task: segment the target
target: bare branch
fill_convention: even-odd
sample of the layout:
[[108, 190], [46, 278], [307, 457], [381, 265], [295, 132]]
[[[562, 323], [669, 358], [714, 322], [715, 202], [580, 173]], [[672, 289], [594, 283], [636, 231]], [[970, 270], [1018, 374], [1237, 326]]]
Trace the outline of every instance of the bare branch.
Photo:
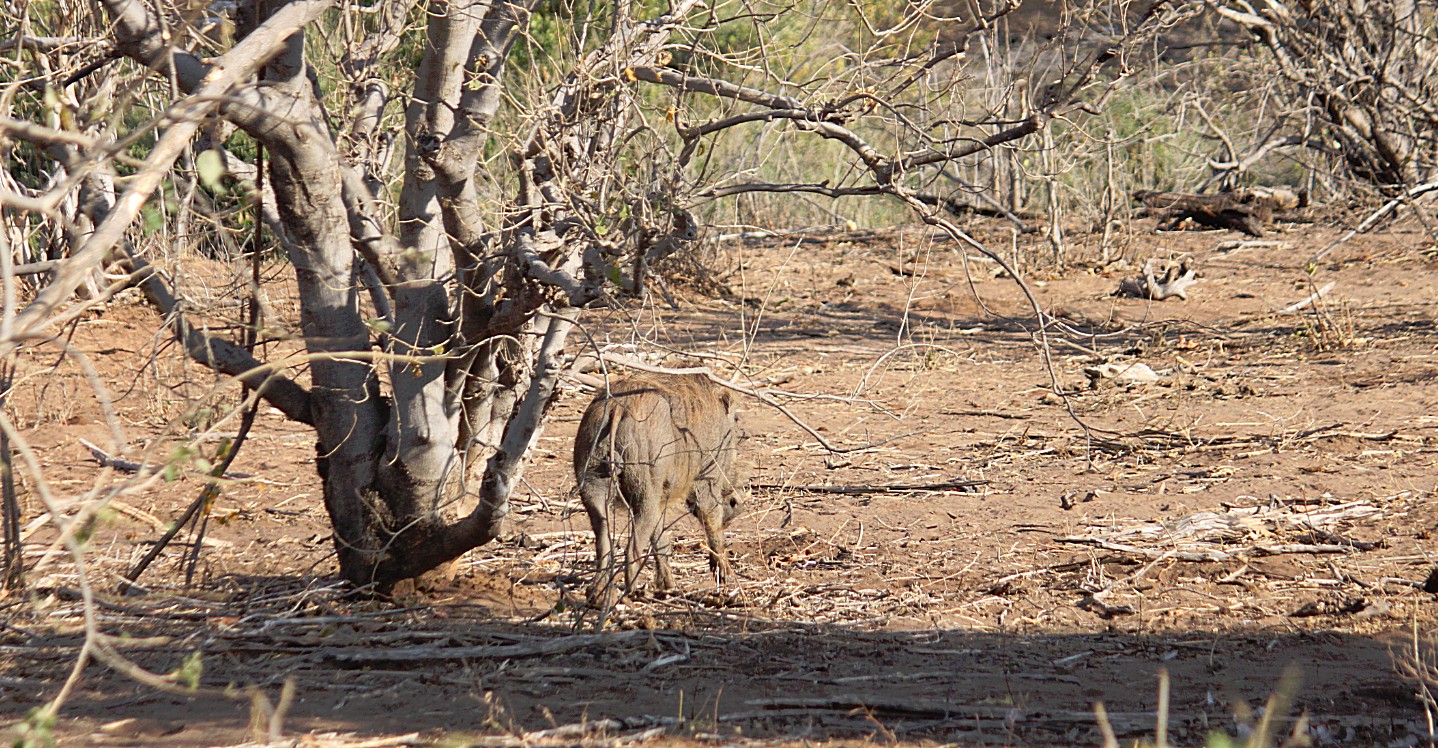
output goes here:
[[1308, 262], [1313, 263], [1320, 261], [1336, 248], [1354, 237], [1371, 229], [1405, 202], [1433, 192], [1438, 191], [1438, 182], [1430, 182], [1411, 188], [1403, 195], [1389, 201], [1368, 216], [1357, 226], [1329, 244], [1313, 256]]
[[491, 459], [481, 490], [481, 509], [497, 518], [507, 513], [507, 502], [524, 464], [524, 458], [541, 432], [542, 417], [549, 407], [563, 371], [559, 358], [568, 335], [573, 328], [578, 314], [578, 308], [562, 308], [543, 315], [548, 324], [542, 344], [536, 357], [534, 370], [529, 387], [514, 417], [510, 420], [499, 448]]
[[175, 325], [175, 335], [192, 359], [218, 372], [231, 376], [257, 392], [259, 396], [293, 420], [313, 426], [312, 400], [308, 391], [292, 380], [282, 375], [272, 366], [264, 364], [240, 346], [206, 334], [189, 323], [178, 301], [158, 271], [142, 258], [129, 253], [124, 263], [152, 305]]
[[380, 20], [377, 28], [366, 35], [357, 48], [345, 56], [339, 63], [339, 67], [354, 81], [363, 80], [380, 59], [395, 49], [401, 40], [411, 11], [418, 4], [418, 0], [384, 0], [377, 9], [377, 14]]
[[735, 84], [719, 79], [695, 77], [670, 69], [645, 66], [628, 67], [627, 72], [633, 79], [673, 87], [682, 92], [696, 92], [765, 106], [777, 110], [804, 110], [802, 103], [793, 98]]
[[65, 144], [77, 146], [88, 149], [99, 147], [100, 143], [94, 137], [78, 132], [55, 129], [27, 121], [0, 116], [0, 134], [39, 145]]
[[696, 194], [687, 202], [691, 206], [721, 198], [741, 194], [758, 192], [779, 193], [793, 193], [797, 192], [817, 194], [833, 198], [885, 194], [886, 190], [877, 186], [851, 187], [831, 187], [826, 184], [787, 184], [765, 183], [745, 183], [718, 187], [711, 187]]
[[1236, 23], [1266, 47], [1276, 62], [1278, 75], [1289, 84], [1291, 99], [1318, 115], [1320, 125], [1335, 142], [1349, 173], [1391, 196], [1434, 177], [1438, 167], [1431, 143], [1438, 137], [1438, 109], [1432, 102], [1437, 83], [1431, 39], [1431, 4], [1384, 0], [1366, 4], [1321, 0], [1294, 5], [1275, 0], [1256, 6], [1245, 0], [1206, 0], [1220, 17]]
[[73, 36], [46, 36], [18, 35], [0, 40], [0, 52], [16, 49], [31, 49], [43, 52], [52, 52], [64, 49], [103, 49], [108, 46], [108, 39], [100, 38]]

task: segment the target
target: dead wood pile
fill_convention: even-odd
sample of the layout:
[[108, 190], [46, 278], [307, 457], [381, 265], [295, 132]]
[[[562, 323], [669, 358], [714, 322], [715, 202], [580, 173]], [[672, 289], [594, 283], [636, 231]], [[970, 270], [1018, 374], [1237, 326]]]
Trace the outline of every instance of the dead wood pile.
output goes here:
[[1134, 199], [1163, 214], [1167, 228], [1174, 228], [1188, 218], [1203, 226], [1236, 230], [1255, 237], [1262, 236], [1264, 224], [1272, 220], [1274, 214], [1293, 210], [1307, 204], [1306, 195], [1288, 189], [1256, 187], [1238, 191], [1208, 195], [1140, 190], [1133, 194]]

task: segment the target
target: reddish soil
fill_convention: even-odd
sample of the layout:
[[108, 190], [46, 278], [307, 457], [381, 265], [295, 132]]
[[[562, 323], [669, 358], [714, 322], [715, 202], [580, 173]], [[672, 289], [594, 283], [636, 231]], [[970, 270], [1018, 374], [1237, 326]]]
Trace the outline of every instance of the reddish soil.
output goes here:
[[[1112, 297], [1124, 269], [1071, 268], [1031, 282], [1045, 306], [1091, 336], [1051, 342], [1053, 375], [1069, 395], [1066, 408], [1028, 331], [1014, 282], [927, 232], [772, 239], [728, 246], [709, 260], [733, 294], [707, 296], [676, 282], [679, 312], [662, 305], [594, 312], [585, 328], [601, 341], [722, 355], [760, 387], [804, 394], [781, 399], [833, 444], [863, 450], [831, 455], [774, 409], [748, 400], [743, 417], [753, 494], [727, 536], [739, 582], [716, 594], [692, 518], [674, 526], [681, 595], [627, 601], [595, 639], [595, 613], [578, 603], [592, 563], [591, 537], [571, 490], [569, 443], [588, 394], [573, 388], [556, 409], [502, 541], [469, 553], [443, 578], [393, 604], [349, 600], [339, 592], [308, 432], [267, 411], [232, 469], [254, 476], [229, 482], [214, 505], [188, 587], [183, 581], [192, 535], [184, 532], [142, 579], [149, 594], [120, 596], [117, 581], [201, 489], [193, 471], [168, 481], [101, 470], [80, 440], [110, 444], [82, 366], [51, 349], [31, 355], [8, 409], [62, 506], [122, 489], [90, 534], [85, 574], [100, 598], [95, 624], [127, 638], [118, 651], [155, 673], [171, 673], [198, 651], [203, 694], [165, 694], [97, 663], [87, 666], [54, 731], [61, 745], [215, 746], [251, 740], [252, 686], [273, 702], [292, 678], [295, 701], [275, 728], [301, 744], [564, 744], [905, 741], [1013, 745], [1098, 745], [1097, 701], [1120, 739], [1153, 739], [1162, 672], [1168, 673], [1170, 740], [1197, 745], [1211, 732], [1251, 730], [1275, 691], [1277, 731], [1305, 730], [1316, 745], [1413, 745], [1428, 739], [1420, 685], [1400, 672], [1416, 653], [1430, 663], [1435, 597], [1418, 588], [1432, 567], [1438, 473], [1438, 286], [1431, 238], [1414, 227], [1356, 238], [1304, 270], [1340, 229], [1288, 223], [1255, 246], [1224, 232], [1127, 236], [1129, 256], [1192, 255], [1204, 275], [1185, 302]], [[128, 297], [80, 320], [67, 338], [105, 381], [132, 458], [163, 462], [206, 413], [184, 404], [213, 391], [233, 400], [203, 372], [179, 362], [150, 312]], [[77, 570], [42, 522], [28, 538], [29, 590], [0, 601], [0, 717], [17, 718], [56, 694], [75, 661], [84, 630]], [[1103, 362], [1151, 366], [1158, 381], [1122, 384], [1083, 373]], [[29, 474], [22, 485], [27, 524], [44, 512]], [[1332, 281], [1321, 302], [1292, 314], [1281, 311]], [[993, 246], [1009, 247], [1008, 233], [991, 226]], [[930, 486], [980, 480], [971, 491]]]

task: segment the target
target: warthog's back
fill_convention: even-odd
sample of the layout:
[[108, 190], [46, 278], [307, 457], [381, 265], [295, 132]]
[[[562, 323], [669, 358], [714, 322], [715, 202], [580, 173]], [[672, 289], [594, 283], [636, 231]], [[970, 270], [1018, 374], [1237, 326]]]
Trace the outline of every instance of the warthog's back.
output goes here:
[[627, 499], [653, 489], [663, 496], [665, 504], [688, 495], [697, 480], [725, 480], [733, 451], [733, 419], [722, 392], [702, 374], [633, 376], [611, 384], [607, 395], [600, 394], [585, 411], [576, 439], [574, 455], [575, 474], [581, 482], [590, 477], [601, 479], [619, 477]]

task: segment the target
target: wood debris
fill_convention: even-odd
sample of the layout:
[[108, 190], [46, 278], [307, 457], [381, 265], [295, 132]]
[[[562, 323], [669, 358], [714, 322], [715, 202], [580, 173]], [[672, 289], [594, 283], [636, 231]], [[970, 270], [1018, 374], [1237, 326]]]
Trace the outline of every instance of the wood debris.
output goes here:
[[1223, 512], [1198, 512], [1165, 522], [1139, 522], [1125, 529], [1114, 530], [1109, 527], [1085, 535], [1059, 538], [1057, 542], [1088, 545], [1105, 550], [1151, 559], [1169, 559], [1198, 562], [1220, 562], [1256, 556], [1291, 554], [1339, 554], [1374, 549], [1378, 544], [1348, 538], [1337, 531], [1338, 527], [1363, 519], [1372, 519], [1385, 515], [1383, 510], [1367, 501], [1354, 501], [1335, 506], [1305, 510], [1295, 507], [1270, 506], [1232, 507]]
[[1256, 187], [1238, 191], [1208, 195], [1142, 190], [1134, 193], [1132, 197], [1150, 208], [1165, 212], [1166, 229], [1173, 229], [1188, 219], [1205, 227], [1231, 229], [1255, 237], [1263, 236], [1263, 224], [1270, 221], [1274, 214], [1293, 210], [1307, 204], [1307, 194], [1281, 188]]
[[1187, 259], [1176, 262], [1151, 258], [1145, 262], [1142, 273], [1124, 278], [1114, 295], [1160, 301], [1176, 298], [1184, 301], [1188, 300], [1188, 289], [1199, 281], [1198, 274]]
[[1162, 377], [1149, 366], [1141, 362], [1117, 363], [1111, 362], [1083, 368], [1083, 372], [1090, 381], [1090, 389], [1096, 389], [1101, 381], [1110, 380], [1120, 385], [1149, 384], [1159, 381]]

